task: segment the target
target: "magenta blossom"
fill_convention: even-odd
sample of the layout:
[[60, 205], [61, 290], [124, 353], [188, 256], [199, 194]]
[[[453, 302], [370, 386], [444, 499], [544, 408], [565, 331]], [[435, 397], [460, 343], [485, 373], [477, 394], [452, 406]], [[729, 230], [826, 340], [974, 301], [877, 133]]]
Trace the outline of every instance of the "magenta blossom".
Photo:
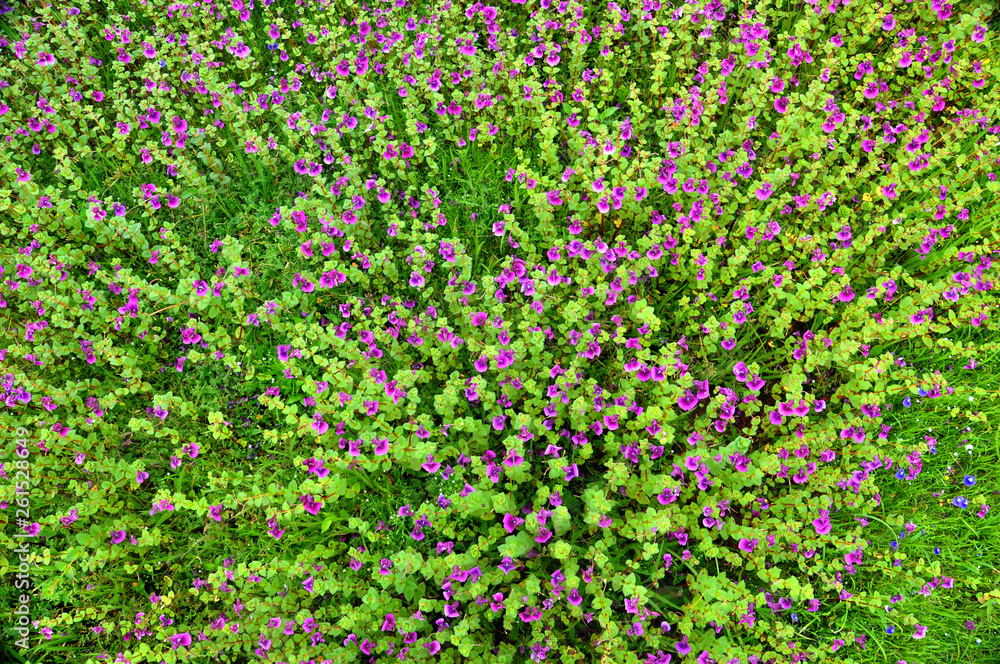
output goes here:
[[174, 651], [182, 647], [188, 647], [192, 644], [192, 639], [189, 632], [185, 632], [171, 636], [171, 646]]

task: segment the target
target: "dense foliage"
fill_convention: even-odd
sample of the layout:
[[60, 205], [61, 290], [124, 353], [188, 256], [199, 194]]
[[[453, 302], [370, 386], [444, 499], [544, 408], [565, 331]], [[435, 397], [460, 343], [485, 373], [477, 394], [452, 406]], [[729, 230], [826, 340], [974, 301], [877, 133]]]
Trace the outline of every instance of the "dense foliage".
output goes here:
[[[988, 657], [998, 645], [991, 592], [1000, 551], [988, 464], [974, 472], [962, 446], [988, 437], [996, 340], [998, 101], [992, 1], [607, 2], [515, 0], [511, 3], [203, 0], [4, 4], [0, 65], [0, 364], [4, 463], [0, 465], [5, 579], [19, 570], [18, 547], [30, 546], [31, 649], [16, 651], [33, 662], [261, 661], [646, 662], [946, 661], [944, 656]], [[8, 644], [21, 643], [14, 611], [20, 591], [8, 589]]]

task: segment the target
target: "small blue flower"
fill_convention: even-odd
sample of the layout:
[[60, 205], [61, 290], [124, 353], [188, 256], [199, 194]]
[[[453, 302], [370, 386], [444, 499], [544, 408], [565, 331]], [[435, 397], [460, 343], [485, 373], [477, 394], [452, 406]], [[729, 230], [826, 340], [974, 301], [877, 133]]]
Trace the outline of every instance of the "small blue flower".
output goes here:
[[901, 467], [896, 473], [895, 475], [896, 479], [902, 480], [904, 479], [906, 474], [904, 470]]
[[976, 485], [976, 480], [975, 476], [971, 475], [966, 475], [963, 481], [966, 486], [970, 487]]
[[891, 548], [895, 550], [897, 547], [898, 549], [898, 542], [895, 540], [893, 540], [890, 544]]
[[164, 60], [160, 60], [159, 63], [161, 68], [165, 66], [165, 64], [166, 64]]
[[903, 401], [903, 405], [908, 408], [911, 406], [911, 399], [908, 395]]
[[968, 500], [961, 496], [957, 496], [953, 501], [953, 505], [962, 509], [967, 509], [968, 505]]
[[796, 613], [792, 613], [791, 616], [792, 621], [796, 623], [799, 621], [798, 617]]
[[885, 633], [889, 635], [893, 634], [895, 630], [895, 626], [893, 625], [889, 625], [889, 626], [885, 628]]
[[935, 547], [933, 550], [933, 551], [935, 555], [939, 555], [941, 554], [941, 550], [940, 547]]
[[928, 393], [927, 391], [922, 388], [919, 388], [918, 391], [919, 396], [923, 397], [927, 395]]

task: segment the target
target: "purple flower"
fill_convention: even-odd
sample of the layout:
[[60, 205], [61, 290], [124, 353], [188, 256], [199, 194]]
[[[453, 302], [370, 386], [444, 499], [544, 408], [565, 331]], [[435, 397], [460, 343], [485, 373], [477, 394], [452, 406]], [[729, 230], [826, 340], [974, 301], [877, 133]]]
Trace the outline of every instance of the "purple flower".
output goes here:
[[820, 518], [813, 520], [812, 523], [818, 535], [826, 535], [831, 531], [832, 525], [828, 517], [824, 516]]
[[110, 535], [111, 541], [116, 544], [119, 544], [125, 540], [126, 536], [126, 532], [123, 530], [111, 530]]
[[508, 512], [503, 519], [503, 525], [508, 533], [513, 533], [515, 529], [524, 523], [524, 519], [518, 517]]
[[429, 454], [427, 457], [427, 462], [420, 465], [424, 470], [433, 474], [437, 472], [441, 465], [440, 463], [434, 461], [434, 456]]
[[171, 646], [173, 650], [177, 650], [182, 646], [187, 647], [191, 645], [192, 641], [190, 634], [187, 632], [171, 635]]
[[[503, 571], [507, 575], [516, 568], [516, 566], [512, 559], [508, 556], [505, 556], [497, 567]], [[502, 594], [500, 594], [499, 599], [496, 594], [494, 597], [498, 602], [502, 600]]]
[[315, 516], [320, 510], [322, 503], [315, 501], [312, 495], [307, 494], [300, 497], [300, 501], [303, 503], [305, 511]]
[[685, 391], [685, 395], [678, 399], [678, 404], [681, 409], [685, 411], [689, 411], [696, 407], [698, 403], [698, 399], [694, 395], [690, 389]]

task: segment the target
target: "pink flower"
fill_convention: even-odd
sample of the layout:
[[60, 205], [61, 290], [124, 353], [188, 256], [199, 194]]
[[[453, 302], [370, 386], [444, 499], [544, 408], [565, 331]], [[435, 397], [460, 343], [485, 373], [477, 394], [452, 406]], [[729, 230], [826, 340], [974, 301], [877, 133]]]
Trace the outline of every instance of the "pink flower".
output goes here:
[[915, 627], [915, 631], [912, 638], [917, 639], [922, 639], [925, 637], [928, 627], [917, 624]]
[[826, 535], [831, 531], [832, 527], [831, 523], [828, 518], [814, 519], [812, 523], [818, 535]]
[[188, 632], [184, 632], [171, 636], [171, 645], [173, 650], [177, 650], [182, 646], [187, 647], [191, 645], [192, 641], [190, 634]]
[[698, 400], [693, 394], [691, 390], [687, 389], [684, 396], [683, 396], [678, 399], [678, 404], [680, 408], [686, 412], [691, 410], [697, 406]]
[[300, 497], [300, 499], [303, 504], [305, 511], [315, 516], [320, 510], [322, 503], [316, 501], [311, 494], [307, 494]]

